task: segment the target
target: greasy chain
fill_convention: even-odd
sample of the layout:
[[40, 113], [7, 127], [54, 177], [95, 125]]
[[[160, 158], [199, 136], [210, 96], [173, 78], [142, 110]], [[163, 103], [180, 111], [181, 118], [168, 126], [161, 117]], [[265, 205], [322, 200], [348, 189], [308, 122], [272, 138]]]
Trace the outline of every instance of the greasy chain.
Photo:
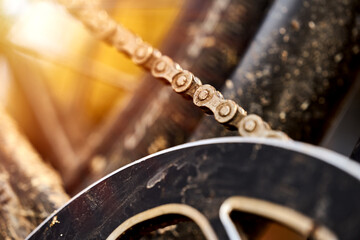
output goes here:
[[173, 90], [188, 99], [192, 99], [194, 104], [204, 110], [206, 113], [213, 114], [216, 120], [230, 129], [238, 129], [239, 134], [243, 136], [266, 137], [284, 139], [288, 139], [288, 136], [283, 132], [272, 130], [268, 124], [262, 120], [262, 118], [254, 114], [248, 115], [246, 111], [232, 100], [224, 99], [221, 93], [212, 86], [207, 84], [203, 85], [200, 80], [187, 70], [183, 70], [180, 66], [167, 56], [163, 55], [149, 44], [145, 42], [139, 37], [113, 20], [106, 12], [99, 7], [99, 1], [89, 0], [58, 0], [72, 15], [78, 19], [99, 38], [113, 46], [119, 51], [130, 57], [134, 63], [151, 72], [154, 77], [161, 79], [172, 86]]

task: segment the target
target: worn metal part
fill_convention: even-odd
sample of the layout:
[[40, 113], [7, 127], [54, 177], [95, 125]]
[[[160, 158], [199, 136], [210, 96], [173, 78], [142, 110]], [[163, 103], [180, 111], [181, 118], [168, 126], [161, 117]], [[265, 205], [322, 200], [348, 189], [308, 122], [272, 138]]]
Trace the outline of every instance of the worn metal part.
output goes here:
[[[360, 196], [360, 165], [342, 156], [327, 150], [298, 142], [259, 138], [228, 137], [187, 144], [160, 152], [137, 161], [118, 170], [86, 189], [42, 223], [27, 239], [104, 239], [118, 236], [142, 222], [155, 221], [157, 216], [172, 214], [181, 214], [192, 219], [203, 231], [207, 231], [207, 237], [212, 240], [215, 232], [217, 239], [238, 239], [238, 233], [232, 228], [235, 220], [230, 216], [232, 211], [236, 211], [241, 214], [250, 213], [287, 225], [292, 230], [297, 232], [306, 239], [334, 239], [351, 240], [360, 238], [360, 230], [358, 226], [360, 219], [360, 207], [357, 203]], [[248, 234], [252, 232], [244, 228], [244, 233]]]
[[[332, 123], [337, 115], [341, 115], [339, 110], [347, 107], [344, 101], [346, 96], [359, 80], [356, 76], [359, 70], [360, 56], [359, 46], [360, 38], [360, 2], [356, 0], [339, 1], [335, 0], [301, 0], [297, 1], [277, 0], [272, 6], [242, 60], [232, 75], [227, 80], [221, 90], [225, 97], [240, 103], [248, 111], [261, 116], [274, 128], [285, 132], [293, 139], [318, 144], [332, 129]], [[214, 119], [206, 118], [199, 125], [192, 138], [194, 140], [209, 138], [217, 136], [233, 135], [234, 134], [216, 125]], [[355, 124], [348, 129], [353, 132], [359, 132]], [[358, 110], [358, 106], [354, 104], [354, 108]]]
[[213, 87], [207, 85], [203, 86], [200, 80], [192, 76], [192, 74], [182, 69], [179, 64], [175, 63], [168, 57], [162, 55], [159, 51], [119, 24], [116, 23], [105, 11], [100, 9], [94, 1], [59, 0], [59, 2], [65, 6], [71, 14], [77, 18], [98, 37], [112, 45], [119, 51], [129, 56], [135, 64], [139, 65], [152, 73], [154, 77], [163, 79], [168, 83], [172, 85], [176, 93], [184, 93], [188, 96], [193, 97], [193, 103], [201, 108], [206, 108], [208, 113], [215, 115], [215, 119], [220, 123], [239, 130], [239, 134], [246, 132], [248, 136], [254, 136], [263, 137], [270, 136], [274, 138], [289, 139], [285, 134], [280, 134], [273, 131], [270, 127], [262, 128], [265, 124], [261, 118], [258, 118], [258, 123], [253, 131], [242, 130], [243, 124], [239, 124], [244, 117], [247, 122], [246, 111], [234, 102], [229, 100], [225, 100]]

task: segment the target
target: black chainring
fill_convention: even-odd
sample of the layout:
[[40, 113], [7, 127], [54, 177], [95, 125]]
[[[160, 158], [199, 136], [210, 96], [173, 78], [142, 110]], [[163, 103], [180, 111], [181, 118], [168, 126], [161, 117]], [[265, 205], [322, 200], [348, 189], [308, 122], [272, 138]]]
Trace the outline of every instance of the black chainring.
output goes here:
[[266, 139], [254, 139], [236, 137], [201, 141], [177, 147], [146, 157], [120, 169], [101, 180], [75, 197], [66, 205], [47, 219], [30, 235], [27, 239], [105, 239], [123, 222], [141, 212], [169, 203], [185, 204], [196, 209], [207, 218], [219, 239], [229, 238], [219, 217], [219, 209], [225, 200], [233, 196], [242, 196], [259, 199], [290, 208], [331, 229], [339, 239], [360, 239], [360, 203], [360, 166], [346, 158], [332, 152], [317, 147], [295, 142], [284, 142]]

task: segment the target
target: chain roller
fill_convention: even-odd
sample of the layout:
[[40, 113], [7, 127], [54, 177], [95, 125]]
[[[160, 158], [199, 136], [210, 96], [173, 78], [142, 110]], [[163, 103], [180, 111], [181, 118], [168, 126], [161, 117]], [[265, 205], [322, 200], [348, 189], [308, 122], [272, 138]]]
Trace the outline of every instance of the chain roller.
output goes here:
[[129, 56], [135, 64], [139, 65], [150, 71], [153, 76], [162, 80], [171, 85], [174, 91], [184, 96], [185, 98], [192, 99], [194, 104], [204, 110], [206, 113], [214, 115], [215, 119], [229, 129], [238, 129], [240, 136], [248, 136], [263, 137], [283, 139], [289, 139], [285, 133], [272, 130], [269, 125], [256, 115], [247, 115], [246, 111], [232, 100], [224, 99], [221, 93], [212, 86], [207, 84], [202, 85], [201, 81], [190, 72], [183, 69], [169, 57], [163, 55], [157, 50], [130, 31], [114, 21], [105, 11], [100, 9], [96, 1], [92, 0], [57, 0], [66, 7], [71, 14], [78, 19], [91, 31], [99, 38], [113, 46], [119, 51]]

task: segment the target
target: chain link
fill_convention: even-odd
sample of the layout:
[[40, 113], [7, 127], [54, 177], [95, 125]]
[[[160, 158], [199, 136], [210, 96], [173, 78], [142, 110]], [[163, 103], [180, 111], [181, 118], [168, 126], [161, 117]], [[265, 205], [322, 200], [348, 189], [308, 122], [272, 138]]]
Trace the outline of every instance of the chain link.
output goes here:
[[169, 57], [161, 54], [159, 50], [155, 49], [149, 44], [145, 42], [139, 37], [116, 22], [103, 10], [99, 8], [98, 1], [90, 0], [58, 0], [73, 16], [79, 20], [100, 39], [115, 47], [119, 51], [130, 57], [134, 63], [141, 66], [150, 72], [155, 77], [163, 80], [172, 86], [173, 90], [188, 99], [192, 99], [194, 104], [202, 109], [209, 114], [213, 114], [217, 122], [221, 123], [226, 127], [233, 130], [238, 129], [240, 136], [264, 137], [282, 139], [289, 139], [287, 135], [280, 131], [272, 130], [269, 125], [256, 115], [247, 115], [246, 111], [232, 100], [224, 99], [221, 93], [212, 86], [207, 84], [203, 85], [199, 78], [195, 77], [191, 72], [183, 69]]

